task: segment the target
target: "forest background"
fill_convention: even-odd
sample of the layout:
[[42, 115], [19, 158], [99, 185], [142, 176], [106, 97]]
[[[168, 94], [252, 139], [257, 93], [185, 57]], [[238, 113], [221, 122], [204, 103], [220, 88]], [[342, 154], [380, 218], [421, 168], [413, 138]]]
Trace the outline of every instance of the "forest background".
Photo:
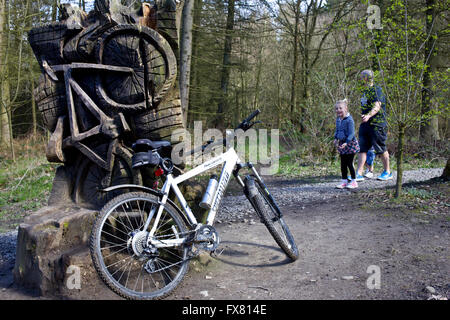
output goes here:
[[[267, 129], [280, 129], [281, 157], [278, 175], [337, 175], [338, 156], [332, 142], [335, 123], [334, 103], [346, 97], [358, 128], [360, 123], [360, 92], [358, 76], [363, 69], [375, 70], [375, 83], [382, 87], [387, 96], [387, 112], [389, 119], [389, 146], [394, 170], [424, 167], [448, 167], [450, 126], [448, 101], [449, 95], [449, 0], [398, 0], [388, 1], [340, 0], [183, 0], [178, 4], [187, 8], [181, 17], [180, 42], [189, 41], [182, 68], [183, 105], [187, 127], [192, 130], [194, 121], [203, 121], [203, 128], [231, 128], [256, 109], [263, 111], [259, 118]], [[27, 41], [27, 32], [35, 26], [57, 20], [59, 3], [73, 3], [87, 12], [93, 8], [93, 1], [79, 0], [0, 0], [0, 189], [0, 206], [30, 198], [29, 207], [35, 207], [45, 200], [43, 194], [51, 188], [55, 165], [46, 162], [44, 150], [48, 136], [34, 101], [33, 91], [42, 72]]]

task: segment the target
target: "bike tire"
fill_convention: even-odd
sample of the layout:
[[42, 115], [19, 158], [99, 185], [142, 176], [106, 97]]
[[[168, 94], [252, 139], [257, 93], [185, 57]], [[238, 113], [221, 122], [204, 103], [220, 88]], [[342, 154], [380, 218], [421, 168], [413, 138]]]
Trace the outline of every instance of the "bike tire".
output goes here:
[[292, 234], [286, 223], [282, 217], [280, 218], [271, 204], [266, 194], [263, 190], [264, 188], [256, 181], [251, 177], [247, 177], [245, 183], [249, 199], [261, 220], [273, 237], [276, 242], [283, 251], [292, 261], [296, 261], [299, 256], [299, 252]]
[[67, 114], [67, 109], [66, 92], [64, 82], [55, 82], [46, 74], [41, 74], [38, 85], [35, 89], [34, 93], [36, 105], [41, 113], [44, 126], [52, 133], [54, 132], [58, 121], [58, 118]]
[[[146, 256], [137, 256], [135, 250], [130, 241], [135, 239], [126, 232], [134, 229], [133, 224], [138, 226], [145, 221], [145, 205], [159, 205], [159, 197], [143, 192], [132, 192], [120, 195], [113, 199], [104, 206], [94, 223], [90, 239], [90, 251], [94, 267], [103, 282], [114, 292], [124, 298], [131, 300], [158, 300], [167, 296], [180, 286], [188, 270], [189, 264], [188, 254], [189, 246], [183, 246], [179, 248], [169, 249], [163, 248], [158, 258], [150, 258]], [[169, 223], [170, 228], [164, 229], [165, 233], [175, 229], [178, 234], [186, 234], [188, 229], [178, 211], [168, 202], [164, 207], [163, 220], [165, 224]], [[178, 258], [182, 261], [177, 264], [176, 274], [170, 273], [174, 271], [164, 265], [168, 262]], [[152, 267], [156, 266], [161, 269], [158, 274], [153, 270], [149, 271], [145, 268], [150, 260], [152, 260]], [[131, 288], [131, 283], [136, 280], [130, 280], [130, 287], [128, 285], [129, 278], [135, 276], [135, 272], [139, 272], [134, 288]], [[116, 262], [110, 257], [115, 254], [128, 257]], [[124, 270], [116, 269], [127, 260]], [[133, 211], [133, 206], [135, 209], [138, 203], [139, 212]], [[139, 266], [140, 271], [135, 271], [135, 265]], [[124, 278], [124, 273], [129, 268], [128, 274]], [[135, 290], [140, 283], [141, 290]], [[160, 233], [165, 240], [167, 235]], [[108, 246], [102, 248], [102, 242]], [[142, 274], [142, 283], [138, 282]], [[160, 280], [163, 286], [160, 287]], [[114, 263], [106, 265], [112, 261]]]

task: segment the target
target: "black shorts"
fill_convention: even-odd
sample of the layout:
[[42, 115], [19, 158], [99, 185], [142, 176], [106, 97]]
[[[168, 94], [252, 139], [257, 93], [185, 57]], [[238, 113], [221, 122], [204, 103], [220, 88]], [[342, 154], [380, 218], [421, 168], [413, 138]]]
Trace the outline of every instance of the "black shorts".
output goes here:
[[387, 150], [386, 141], [387, 143], [387, 127], [373, 126], [369, 124], [361, 124], [359, 131], [359, 135], [360, 153], [366, 153], [373, 147], [377, 155], [384, 154]]

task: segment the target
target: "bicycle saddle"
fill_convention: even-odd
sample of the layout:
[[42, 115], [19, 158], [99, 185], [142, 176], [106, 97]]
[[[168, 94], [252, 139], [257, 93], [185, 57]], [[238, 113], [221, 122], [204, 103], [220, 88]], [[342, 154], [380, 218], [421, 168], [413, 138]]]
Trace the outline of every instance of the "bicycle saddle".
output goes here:
[[146, 152], [150, 150], [156, 150], [164, 148], [168, 148], [171, 147], [171, 143], [167, 141], [152, 141], [148, 139], [141, 139], [137, 141], [132, 145], [132, 149], [136, 152]]

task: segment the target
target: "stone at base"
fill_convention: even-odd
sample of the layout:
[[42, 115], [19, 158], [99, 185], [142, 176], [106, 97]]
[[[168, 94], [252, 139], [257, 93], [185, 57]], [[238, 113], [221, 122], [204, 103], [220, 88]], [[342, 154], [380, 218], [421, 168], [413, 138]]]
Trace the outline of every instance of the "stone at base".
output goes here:
[[[81, 299], [91, 296], [93, 287], [105, 287], [94, 270], [88, 247], [88, 244], [92, 226], [96, 216], [97, 212], [76, 207], [62, 207], [47, 207], [40, 210], [26, 218], [23, 223], [19, 226], [15, 266], [13, 271], [15, 283], [21, 286], [34, 291], [43, 296], [75, 297]], [[90, 291], [84, 295], [83, 290], [86, 284], [89, 284]]]

